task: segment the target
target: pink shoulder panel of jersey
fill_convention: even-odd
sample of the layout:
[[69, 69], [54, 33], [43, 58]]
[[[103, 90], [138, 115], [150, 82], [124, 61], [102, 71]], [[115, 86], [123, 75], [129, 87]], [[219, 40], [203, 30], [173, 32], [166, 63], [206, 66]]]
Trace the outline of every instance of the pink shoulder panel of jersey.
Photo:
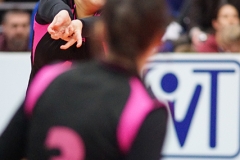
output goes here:
[[25, 110], [26, 114], [30, 116], [38, 99], [51, 82], [59, 75], [64, 72], [70, 69], [71, 65], [71, 62], [67, 61], [65, 62], [63, 62], [51, 65], [48, 65], [42, 68], [39, 72], [35, 77], [31, 83], [29, 87], [28, 91], [26, 95], [25, 104]]
[[[143, 122], [149, 113], [155, 109], [156, 109], [156, 105], [156, 101], [155, 101], [150, 97], [145, 88], [138, 78], [135, 77], [130, 79], [130, 87], [131, 89], [129, 98], [121, 115], [117, 130], [117, 137], [119, 146], [122, 152], [125, 154], [129, 151], [135, 138], [136, 138], [138, 132]], [[162, 103], [158, 101], [159, 105], [158, 104], [157, 106], [166, 106]]]

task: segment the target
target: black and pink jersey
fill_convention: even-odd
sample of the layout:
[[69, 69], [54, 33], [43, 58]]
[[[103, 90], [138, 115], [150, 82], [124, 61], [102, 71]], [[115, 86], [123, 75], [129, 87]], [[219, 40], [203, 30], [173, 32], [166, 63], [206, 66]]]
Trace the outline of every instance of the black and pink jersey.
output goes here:
[[29, 91], [23, 104], [13, 118], [0, 138], [0, 160], [21, 158], [21, 156], [26, 155], [28, 160], [41, 160], [54, 158], [68, 160], [159, 160], [165, 136], [166, 130], [168, 113], [164, 104], [151, 98], [145, 89], [139, 77], [128, 73], [121, 67], [107, 63], [93, 61], [71, 66], [59, 64], [44, 67], [36, 76], [29, 87]]
[[[67, 10], [69, 14], [72, 19], [76, 19], [75, 12], [75, 6], [73, 0], [41, 0], [39, 3], [38, 9], [34, 19], [34, 27], [32, 47], [31, 58], [31, 69], [30, 82], [39, 70], [41, 68], [45, 65], [51, 63], [55, 61], [61, 61], [84, 60], [88, 60], [93, 57], [91, 45], [89, 43], [91, 36], [91, 28], [99, 15], [100, 15], [100, 11], [95, 13], [94, 17], [80, 19], [83, 23], [83, 28], [82, 32], [83, 42], [81, 47], [77, 49], [76, 44], [65, 50], [60, 49], [60, 45], [66, 44], [66, 41], [60, 39], [56, 40], [52, 39], [50, 35], [47, 31], [48, 26], [52, 21], [57, 13], [62, 10]], [[99, 50], [103, 50], [101, 47]]]

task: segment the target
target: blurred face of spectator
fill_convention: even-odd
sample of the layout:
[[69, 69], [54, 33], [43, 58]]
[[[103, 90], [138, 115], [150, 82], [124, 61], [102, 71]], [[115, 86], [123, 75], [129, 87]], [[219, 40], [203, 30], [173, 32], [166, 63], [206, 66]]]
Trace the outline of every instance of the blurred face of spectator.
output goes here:
[[223, 5], [219, 10], [217, 16], [218, 17], [214, 20], [213, 21], [213, 26], [216, 31], [220, 30], [224, 27], [229, 25], [233, 25], [238, 24], [240, 23], [239, 19], [239, 15], [237, 10], [234, 6], [230, 5], [226, 4], [228, 5]]
[[30, 14], [26, 13], [10, 12], [11, 13], [7, 13], [3, 21], [2, 27], [3, 31], [4, 36], [5, 35], [7, 42], [8, 47], [10, 50], [17, 51], [22, 51], [26, 50], [26, 46], [28, 45], [30, 29]]

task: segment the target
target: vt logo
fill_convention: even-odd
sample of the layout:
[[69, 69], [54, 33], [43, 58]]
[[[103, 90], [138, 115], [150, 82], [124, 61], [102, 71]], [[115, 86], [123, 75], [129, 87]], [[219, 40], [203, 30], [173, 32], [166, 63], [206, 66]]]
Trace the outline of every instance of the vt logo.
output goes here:
[[160, 100], [164, 99], [168, 102], [170, 116], [167, 137], [163, 151], [164, 155], [164, 158], [192, 158], [205, 159], [216, 158], [224, 158], [231, 159], [239, 156], [239, 141], [240, 131], [239, 133], [240, 113], [239, 97], [240, 89], [240, 66], [238, 61], [214, 60], [187, 60], [175, 59], [170, 61], [158, 59], [156, 58], [148, 63], [145, 68], [144, 80], [147, 88], [153, 95]]

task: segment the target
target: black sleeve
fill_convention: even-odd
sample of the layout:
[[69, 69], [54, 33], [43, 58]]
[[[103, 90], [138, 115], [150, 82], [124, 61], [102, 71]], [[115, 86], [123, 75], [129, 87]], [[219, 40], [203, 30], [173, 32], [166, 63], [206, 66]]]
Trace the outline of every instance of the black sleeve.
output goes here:
[[83, 23], [82, 36], [83, 37], [90, 37], [95, 36], [91, 34], [93, 33], [92, 31], [94, 24], [99, 18], [99, 16], [93, 16], [91, 17], [79, 19]]
[[3, 160], [18, 160], [24, 157], [25, 156], [26, 142], [26, 134], [28, 125], [28, 121], [25, 115], [23, 108], [23, 106], [21, 106], [17, 111], [12, 119], [0, 137], [0, 159]]
[[73, 16], [70, 5], [68, 0], [40, 0], [37, 13], [36, 16], [36, 21], [41, 24], [46, 23], [51, 23], [57, 13], [62, 10], [67, 10], [72, 20], [73, 18]]
[[126, 159], [127, 160], [159, 160], [161, 156], [161, 152], [165, 137], [167, 127], [167, 123], [168, 113], [166, 109], [167, 108], [162, 107], [150, 113], [150, 114], [145, 120], [140, 130]]
[[[39, 3], [38, 10], [36, 16], [36, 21], [41, 24], [46, 24], [51, 23], [57, 13], [62, 10], [67, 10], [72, 20], [73, 19], [74, 19], [73, 13], [69, 3], [70, 3], [70, 0], [41, 0]], [[92, 17], [85, 18], [79, 19], [82, 21], [83, 25], [82, 36], [84, 37], [88, 37], [92, 36], [92, 29], [93, 25], [99, 18], [99, 16], [94, 16]]]

